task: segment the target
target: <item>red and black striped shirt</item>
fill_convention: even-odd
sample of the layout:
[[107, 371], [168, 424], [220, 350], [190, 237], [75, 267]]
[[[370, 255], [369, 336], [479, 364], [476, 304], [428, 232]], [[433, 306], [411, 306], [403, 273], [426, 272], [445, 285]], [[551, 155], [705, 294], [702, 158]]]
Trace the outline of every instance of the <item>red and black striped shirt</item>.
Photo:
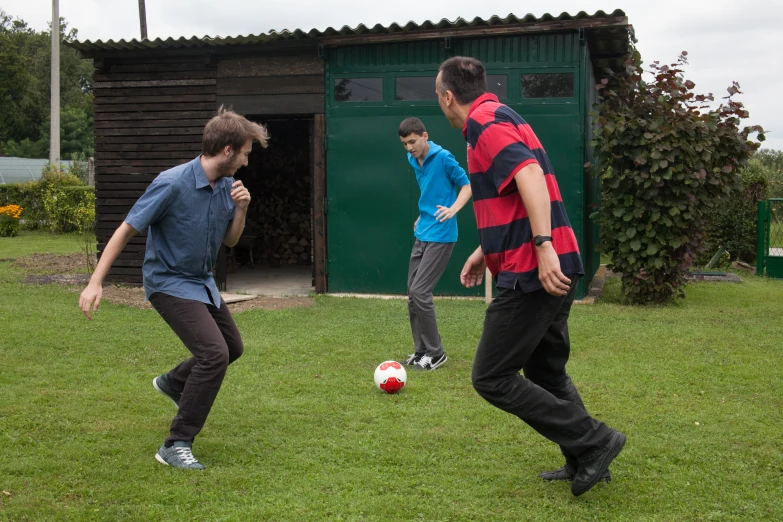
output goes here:
[[530, 126], [514, 110], [500, 103], [495, 95], [487, 93], [475, 100], [471, 106], [463, 131], [468, 145], [467, 150], [469, 177], [472, 190], [474, 211], [479, 231], [481, 245], [488, 268], [496, 279], [497, 287], [518, 288], [528, 293], [543, 288], [538, 277], [538, 262], [527, 212], [514, 180], [514, 175], [525, 166], [535, 163], [539, 164], [545, 175], [551, 206], [552, 244], [559, 258], [562, 272], [566, 275], [584, 274], [582, 263], [575, 235], [570, 225], [550, 160]]

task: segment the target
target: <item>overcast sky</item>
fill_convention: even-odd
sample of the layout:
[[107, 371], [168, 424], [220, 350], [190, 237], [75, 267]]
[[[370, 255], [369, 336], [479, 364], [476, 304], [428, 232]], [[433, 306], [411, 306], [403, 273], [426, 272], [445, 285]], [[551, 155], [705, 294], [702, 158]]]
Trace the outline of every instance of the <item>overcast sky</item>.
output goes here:
[[[657, 60], [671, 64], [683, 49], [689, 52], [690, 65], [685, 75], [697, 84], [696, 91], [723, 97], [732, 81], [738, 81], [744, 94], [738, 98], [751, 112], [750, 124], [760, 124], [769, 132], [764, 147], [783, 149], [783, 104], [779, 93], [783, 90], [783, 60], [780, 56], [783, 46], [783, 0], [610, 0], [554, 0], [538, 3], [509, 0], [396, 1], [300, 0], [252, 2], [237, 0], [145, 0], [149, 38], [246, 35], [284, 29], [321, 30], [331, 27], [400, 23], [447, 19], [504, 16], [512, 13], [518, 16], [586, 12], [624, 10], [636, 32], [639, 48], [646, 62]], [[140, 36], [137, 0], [60, 0], [60, 14], [70, 26], [78, 29], [80, 40], [134, 39]], [[0, 0], [0, 8], [12, 16], [22, 18], [37, 30], [45, 29], [53, 13], [51, 0]]]

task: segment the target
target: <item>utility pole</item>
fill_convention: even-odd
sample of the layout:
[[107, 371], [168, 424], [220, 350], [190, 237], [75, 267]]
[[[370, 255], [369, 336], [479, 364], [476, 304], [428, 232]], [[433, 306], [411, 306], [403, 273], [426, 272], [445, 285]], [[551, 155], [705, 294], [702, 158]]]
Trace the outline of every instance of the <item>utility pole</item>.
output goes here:
[[51, 110], [50, 121], [50, 156], [49, 160], [52, 165], [59, 167], [60, 157], [60, 51], [59, 0], [53, 0], [52, 5], [51, 46], [51, 102], [50, 106]]
[[140, 20], [141, 40], [148, 40], [147, 32], [146, 15], [145, 0], [139, 0], [139, 14]]

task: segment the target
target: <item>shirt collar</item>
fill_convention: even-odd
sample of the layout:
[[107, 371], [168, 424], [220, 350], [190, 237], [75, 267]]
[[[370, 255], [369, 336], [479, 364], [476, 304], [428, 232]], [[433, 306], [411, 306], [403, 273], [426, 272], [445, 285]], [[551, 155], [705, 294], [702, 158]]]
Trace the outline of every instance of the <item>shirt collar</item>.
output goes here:
[[485, 93], [479, 97], [472, 103], [470, 108], [468, 112], [468, 116], [465, 121], [462, 132], [463, 132], [463, 136], [467, 137], [467, 124], [470, 117], [473, 112], [482, 104], [486, 102], [492, 102], [499, 103], [499, 99], [495, 94], [489, 93]]
[[[201, 189], [210, 185], [200, 161], [202, 156], [200, 154], [192, 163], [192, 167], [196, 189]], [[213, 190], [221, 190], [223, 186], [221, 179], [216, 180]]]

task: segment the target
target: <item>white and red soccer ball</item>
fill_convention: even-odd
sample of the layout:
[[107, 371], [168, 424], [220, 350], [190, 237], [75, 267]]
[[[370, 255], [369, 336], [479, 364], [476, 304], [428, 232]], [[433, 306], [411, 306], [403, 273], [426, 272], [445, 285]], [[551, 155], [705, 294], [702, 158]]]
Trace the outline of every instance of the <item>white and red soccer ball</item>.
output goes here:
[[407, 378], [407, 373], [405, 369], [399, 362], [390, 360], [382, 363], [376, 368], [374, 375], [375, 384], [381, 390], [389, 394], [394, 394], [401, 390], [405, 385]]

